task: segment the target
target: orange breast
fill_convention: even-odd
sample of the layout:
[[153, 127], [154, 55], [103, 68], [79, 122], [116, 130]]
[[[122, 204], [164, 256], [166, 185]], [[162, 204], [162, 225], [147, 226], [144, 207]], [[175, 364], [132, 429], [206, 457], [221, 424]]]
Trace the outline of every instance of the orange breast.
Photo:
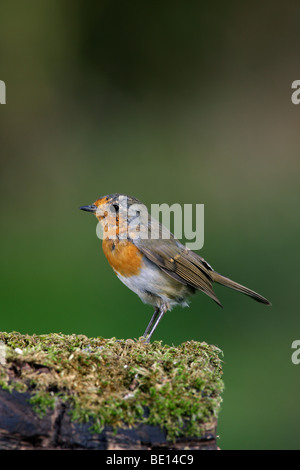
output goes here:
[[126, 240], [117, 240], [104, 239], [102, 245], [104, 253], [109, 263], [115, 271], [123, 276], [128, 277], [139, 274], [142, 264], [142, 255], [135, 245], [131, 243]]

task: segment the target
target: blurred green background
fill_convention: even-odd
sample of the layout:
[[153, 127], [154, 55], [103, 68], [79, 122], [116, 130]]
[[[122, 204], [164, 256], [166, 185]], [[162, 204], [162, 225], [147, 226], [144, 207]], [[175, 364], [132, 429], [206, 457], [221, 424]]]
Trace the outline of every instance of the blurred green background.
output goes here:
[[0, 2], [0, 79], [6, 82], [8, 104], [0, 106], [1, 205], [1, 330], [35, 334], [58, 332], [122, 338], [141, 336], [153, 310], [116, 279], [102, 252], [100, 240], [96, 236], [96, 219], [77, 209], [103, 195], [118, 192], [136, 196], [148, 206], [153, 203], [205, 203], [205, 243], [200, 253], [216, 270], [261, 293], [273, 302], [270, 309], [220, 285], [215, 290], [225, 308], [221, 310], [213, 301], [199, 293], [193, 299], [189, 309], [176, 308], [164, 318], [153, 338], [169, 344], [193, 340], [217, 344], [224, 352], [224, 400], [219, 419], [219, 446], [223, 449], [299, 449], [300, 432], [299, 387], [300, 366], [291, 363], [292, 341], [300, 338], [299, 285], [300, 107], [291, 103], [291, 83], [299, 78], [299, 2], [181, 2], [61, 1]]

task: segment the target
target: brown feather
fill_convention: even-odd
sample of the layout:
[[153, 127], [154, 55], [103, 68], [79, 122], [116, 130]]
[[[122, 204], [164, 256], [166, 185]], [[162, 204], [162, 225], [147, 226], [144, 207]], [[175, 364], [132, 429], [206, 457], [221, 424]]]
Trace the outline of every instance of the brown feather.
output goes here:
[[[176, 239], [173, 235], [160, 225], [164, 235], [169, 234], [169, 239], [164, 238], [156, 239], [150, 239], [139, 238], [132, 241], [146, 257], [169, 275], [183, 284], [188, 285], [205, 293], [221, 306], [222, 305], [213, 290], [212, 285], [211, 268], [207, 263], [203, 263], [202, 258], [189, 250]], [[158, 222], [151, 219], [151, 224]]]
[[[272, 305], [266, 298], [246, 287], [218, 273], [198, 254], [188, 249], [177, 240], [171, 232], [170, 232], [157, 221], [149, 217], [148, 230], [149, 239], [139, 238], [133, 241], [134, 243], [145, 256], [169, 275], [183, 284], [188, 285], [205, 293], [222, 307], [221, 303], [213, 290], [212, 284], [215, 282], [243, 293], [253, 298], [259, 302], [269, 305]], [[159, 226], [160, 239], [151, 239], [150, 227], [157, 223]]]

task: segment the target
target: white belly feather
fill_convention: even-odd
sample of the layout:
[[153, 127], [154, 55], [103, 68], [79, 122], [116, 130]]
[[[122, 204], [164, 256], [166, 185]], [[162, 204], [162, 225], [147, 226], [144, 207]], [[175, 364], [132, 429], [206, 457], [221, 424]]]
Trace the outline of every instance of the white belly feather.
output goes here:
[[138, 275], [134, 275], [127, 277], [123, 276], [117, 272], [116, 273], [118, 277], [125, 285], [139, 296], [143, 302], [158, 307], [163, 303], [167, 303], [171, 307], [180, 304], [187, 307], [188, 303], [184, 300], [186, 295], [191, 294], [185, 285], [180, 283], [164, 272], [150, 261], [144, 259], [142, 267]]

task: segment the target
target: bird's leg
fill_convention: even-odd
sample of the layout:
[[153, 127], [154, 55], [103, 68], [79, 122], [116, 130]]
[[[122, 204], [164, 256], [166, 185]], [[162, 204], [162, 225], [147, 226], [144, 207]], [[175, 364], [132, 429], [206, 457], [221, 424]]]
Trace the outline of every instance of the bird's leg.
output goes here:
[[143, 335], [146, 338], [150, 330], [158, 315], [160, 310], [159, 307], [156, 307], [149, 323]]
[[[150, 332], [149, 334], [144, 335], [145, 338], [146, 336], [146, 342], [149, 343], [150, 341], [150, 339], [154, 332], [161, 319], [168, 309], [167, 305], [166, 304], [162, 304], [161, 307], [156, 309], [152, 318], [148, 326], [145, 333], [147, 332], [147, 334], [151, 327], [152, 328]], [[152, 327], [152, 326], [154, 322], [154, 326]]]

